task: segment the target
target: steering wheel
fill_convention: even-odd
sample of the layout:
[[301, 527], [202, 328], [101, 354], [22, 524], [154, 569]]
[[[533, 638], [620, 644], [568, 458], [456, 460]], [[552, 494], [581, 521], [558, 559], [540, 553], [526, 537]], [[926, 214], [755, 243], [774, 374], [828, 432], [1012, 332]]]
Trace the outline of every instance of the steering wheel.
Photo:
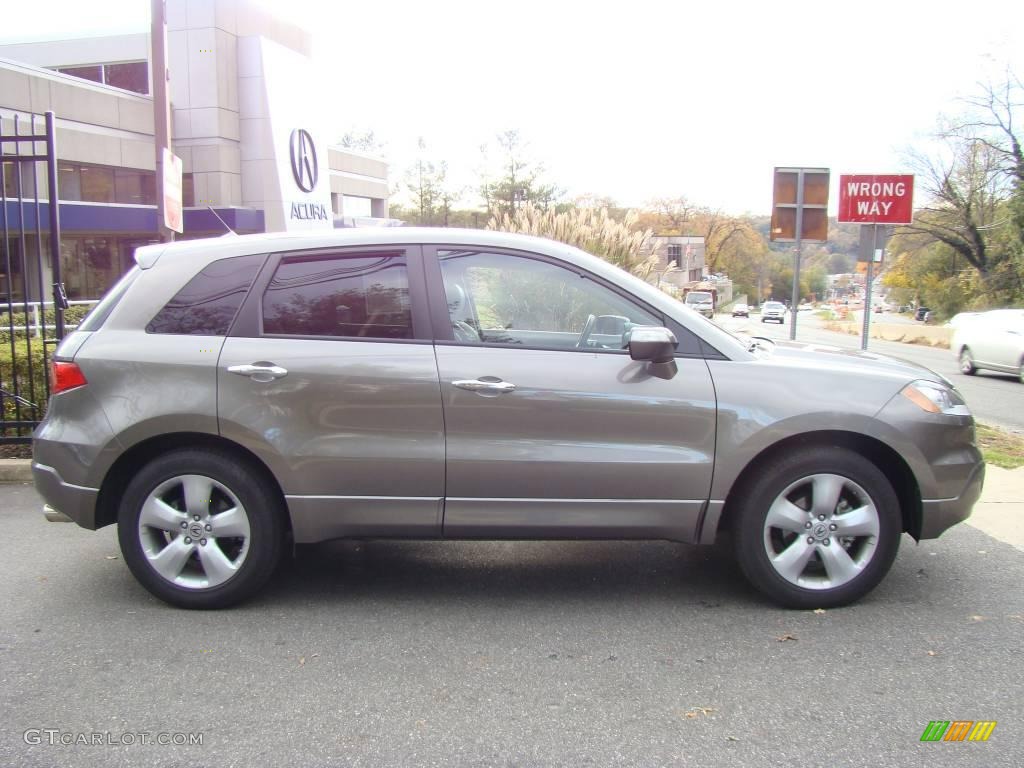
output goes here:
[[465, 322], [453, 319], [452, 324], [455, 340], [461, 342], [466, 342], [479, 343], [481, 340], [481, 335], [471, 326]]
[[597, 318], [594, 314], [589, 314], [581, 333], [575, 345], [577, 349], [584, 348], [588, 342], [589, 338], [593, 331], [596, 324]]

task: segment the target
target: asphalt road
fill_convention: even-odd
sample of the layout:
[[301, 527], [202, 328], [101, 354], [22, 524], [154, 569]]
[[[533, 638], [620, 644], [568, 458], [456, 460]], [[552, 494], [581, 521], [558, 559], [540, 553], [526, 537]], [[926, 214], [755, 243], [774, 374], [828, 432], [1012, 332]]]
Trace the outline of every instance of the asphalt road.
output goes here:
[[[919, 345], [869, 339], [869, 351], [901, 358], [926, 366], [950, 379], [961, 392], [979, 422], [1024, 431], [1024, 388], [1013, 375], [982, 371], [974, 376], [966, 376], [960, 372], [955, 358], [949, 350]], [[797, 340], [810, 343], [827, 344], [844, 348], [860, 349], [861, 336], [824, 330], [822, 321], [812, 312], [800, 312], [797, 323]], [[788, 316], [786, 324], [762, 323], [758, 314], [748, 319], [719, 315], [715, 320], [728, 330], [788, 340], [790, 331]]]
[[[603, 765], [1017, 766], [1024, 746], [1024, 592], [1024, 553], [966, 525], [921, 546], [906, 538], [891, 575], [857, 606], [818, 613], [775, 609], [744, 586], [725, 547], [699, 548], [663, 543], [497, 543], [383, 542], [332, 544], [305, 549], [265, 597], [235, 610], [203, 613], [175, 610], [156, 601], [134, 582], [120, 559], [113, 528], [94, 533], [43, 521], [31, 486], [0, 486], [0, 521], [6, 542], [0, 565], [0, 764], [14, 766], [528, 766]], [[122, 734], [200, 732], [202, 746], [59, 745], [79, 732]], [[987, 743], [920, 743], [929, 720], [997, 720]], [[57, 729], [56, 745], [24, 743], [28, 729]]]

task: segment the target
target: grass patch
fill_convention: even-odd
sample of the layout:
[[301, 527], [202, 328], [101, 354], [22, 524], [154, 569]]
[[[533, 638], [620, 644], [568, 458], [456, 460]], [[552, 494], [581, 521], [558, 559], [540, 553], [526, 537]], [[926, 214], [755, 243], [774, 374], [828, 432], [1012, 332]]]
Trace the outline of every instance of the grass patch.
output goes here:
[[981, 424], [976, 424], [977, 443], [982, 452], [985, 462], [1007, 469], [1013, 469], [1024, 466], [1024, 437], [1015, 433]]

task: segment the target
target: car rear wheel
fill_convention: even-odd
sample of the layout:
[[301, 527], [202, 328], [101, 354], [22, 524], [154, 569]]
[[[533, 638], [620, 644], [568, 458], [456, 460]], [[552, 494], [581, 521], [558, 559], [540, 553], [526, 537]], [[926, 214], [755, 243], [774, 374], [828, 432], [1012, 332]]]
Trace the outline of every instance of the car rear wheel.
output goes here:
[[284, 531], [280, 494], [265, 477], [225, 452], [201, 449], [185, 449], [164, 454], [146, 465], [128, 484], [120, 506], [118, 524], [119, 541], [126, 564], [141, 584], [159, 599], [183, 608], [219, 608], [233, 605], [254, 595], [272, 576], [280, 558]]
[[964, 347], [959, 356], [959, 368], [961, 372], [966, 375], [973, 375], [978, 372], [969, 349], [970, 348]]
[[735, 542], [739, 564], [748, 581], [757, 589], [783, 606], [794, 608], [836, 607], [855, 601], [873, 589], [890, 569], [897, 553], [901, 531], [900, 505], [889, 481], [875, 465], [857, 453], [840, 447], [798, 451], [763, 466], [753, 480], [742, 488], [735, 528]]
[[1022, 357], [1018, 367], [1018, 378], [1020, 383], [1024, 384], [1024, 357]]

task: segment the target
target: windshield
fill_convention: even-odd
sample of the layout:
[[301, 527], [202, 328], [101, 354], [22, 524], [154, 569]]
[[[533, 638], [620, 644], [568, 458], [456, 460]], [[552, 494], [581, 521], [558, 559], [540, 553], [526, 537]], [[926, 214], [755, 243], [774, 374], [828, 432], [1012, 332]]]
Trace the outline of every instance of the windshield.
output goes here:
[[704, 303], [713, 301], [710, 293], [704, 292], [690, 292], [686, 297], [686, 303]]

